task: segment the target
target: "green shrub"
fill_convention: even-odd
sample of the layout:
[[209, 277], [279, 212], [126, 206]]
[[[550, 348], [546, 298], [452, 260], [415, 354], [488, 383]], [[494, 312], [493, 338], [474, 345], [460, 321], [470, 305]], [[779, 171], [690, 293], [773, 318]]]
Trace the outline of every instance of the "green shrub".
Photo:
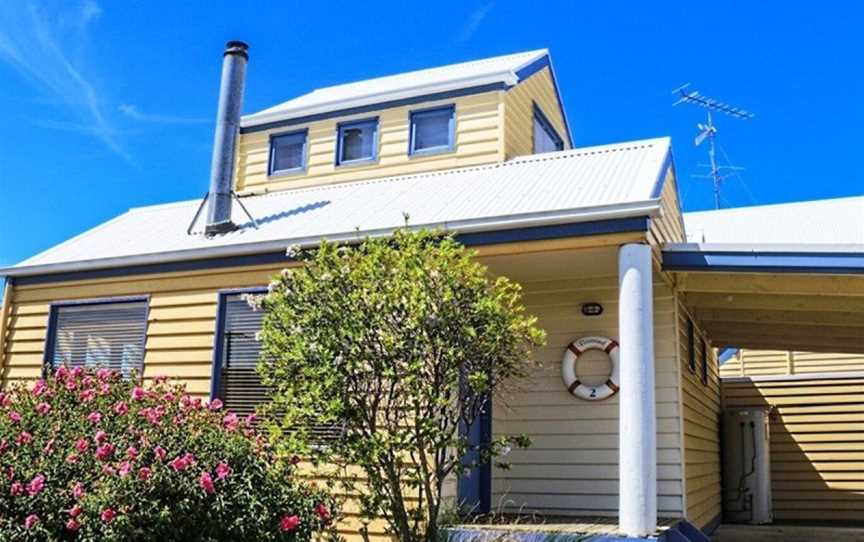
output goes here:
[[160, 541], [285, 540], [305, 542], [329, 527], [331, 502], [323, 493], [293, 476], [290, 468], [276, 463], [264, 439], [254, 430], [250, 420], [241, 420], [234, 413], [224, 412], [218, 399], [209, 404], [185, 394], [183, 389], [162, 379], [145, 389], [105, 368], [95, 372], [59, 367], [51, 378], [40, 380], [30, 389], [20, 385], [0, 395], [0, 540]]

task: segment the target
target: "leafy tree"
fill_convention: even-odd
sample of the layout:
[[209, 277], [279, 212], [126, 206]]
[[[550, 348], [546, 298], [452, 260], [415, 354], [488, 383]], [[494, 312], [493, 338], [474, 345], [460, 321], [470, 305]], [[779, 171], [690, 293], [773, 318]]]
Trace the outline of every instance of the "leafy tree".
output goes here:
[[[501, 436], [479, 447], [470, 445], [465, 436], [494, 396], [528, 372], [531, 349], [544, 342], [544, 333], [536, 327], [536, 319], [526, 314], [521, 304], [520, 286], [503, 277], [491, 278], [485, 267], [451, 237], [429, 232], [399, 231], [391, 239], [369, 239], [357, 246], [338, 246], [326, 242], [314, 251], [292, 251], [306, 265], [286, 270], [271, 284], [268, 296], [250, 301], [266, 310], [262, 332], [263, 353], [258, 372], [271, 390], [271, 410], [279, 415], [271, 428], [283, 453], [312, 455], [322, 463], [362, 469], [362, 482], [345, 475], [338, 482], [361, 492], [361, 515], [369, 520], [382, 517], [401, 542], [436, 541], [438, 517], [445, 505], [444, 489], [470, 466], [462, 458], [473, 449], [482, 462], [492, 461], [515, 445], [526, 445], [525, 438]], [[341, 434], [322, 447], [316, 445], [313, 428], [343, 427]]]

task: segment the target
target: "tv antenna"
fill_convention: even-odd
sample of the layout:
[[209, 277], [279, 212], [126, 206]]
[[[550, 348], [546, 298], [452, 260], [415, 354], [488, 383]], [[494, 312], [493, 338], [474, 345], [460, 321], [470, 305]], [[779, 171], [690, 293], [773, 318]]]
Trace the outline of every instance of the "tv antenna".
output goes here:
[[699, 132], [694, 141], [695, 146], [699, 146], [707, 139], [709, 143], [708, 152], [710, 162], [707, 166], [710, 170], [709, 174], [701, 177], [712, 179], [713, 187], [715, 208], [720, 209], [720, 191], [723, 180], [731, 174], [742, 169], [731, 165], [721, 166], [717, 164], [716, 155], [716, 136], [718, 131], [713, 122], [713, 112], [719, 112], [741, 120], [749, 120], [753, 118], [754, 114], [709, 97], [702, 95], [698, 90], [688, 90], [690, 82], [672, 91], [674, 95], [680, 96], [673, 106], [686, 103], [698, 106], [707, 110], [707, 123], [697, 123]]

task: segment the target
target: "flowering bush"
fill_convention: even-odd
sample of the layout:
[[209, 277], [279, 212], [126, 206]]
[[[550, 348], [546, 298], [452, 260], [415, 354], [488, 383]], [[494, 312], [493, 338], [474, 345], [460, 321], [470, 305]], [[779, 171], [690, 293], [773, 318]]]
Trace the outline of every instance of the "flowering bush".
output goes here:
[[224, 412], [218, 399], [209, 404], [185, 394], [183, 388], [160, 379], [146, 390], [106, 369], [95, 372], [59, 367], [54, 376], [29, 387], [20, 386], [0, 394], [0, 540], [161, 541], [281, 540], [306, 541], [330, 527], [332, 502], [320, 491], [292, 475], [290, 468], [275, 461], [265, 440], [254, 429], [250, 419], [240, 419], [236, 414]]

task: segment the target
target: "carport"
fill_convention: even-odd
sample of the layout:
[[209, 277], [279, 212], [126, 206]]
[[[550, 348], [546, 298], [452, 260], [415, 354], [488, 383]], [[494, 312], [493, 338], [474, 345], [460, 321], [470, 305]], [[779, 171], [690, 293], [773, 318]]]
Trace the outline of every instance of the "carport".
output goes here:
[[[736, 347], [749, 349], [864, 354], [864, 245], [667, 244], [662, 249], [662, 268], [669, 274], [694, 318], [698, 320], [715, 348]], [[772, 499], [775, 523], [787, 525], [780, 527], [735, 526], [720, 530], [720, 540], [823, 540], [811, 530], [788, 526], [789, 522], [812, 526], [842, 523], [848, 527], [864, 513], [864, 367], [854, 371], [725, 378], [721, 384], [724, 408], [760, 406], [770, 408]], [[843, 529], [845, 539], [864, 538], [864, 529]]]
[[673, 275], [676, 286], [685, 296], [686, 303], [704, 326], [716, 348], [737, 347], [768, 350], [798, 350], [859, 353], [864, 352], [864, 245], [813, 245], [693, 244], [665, 244], [662, 255], [663, 269]]

